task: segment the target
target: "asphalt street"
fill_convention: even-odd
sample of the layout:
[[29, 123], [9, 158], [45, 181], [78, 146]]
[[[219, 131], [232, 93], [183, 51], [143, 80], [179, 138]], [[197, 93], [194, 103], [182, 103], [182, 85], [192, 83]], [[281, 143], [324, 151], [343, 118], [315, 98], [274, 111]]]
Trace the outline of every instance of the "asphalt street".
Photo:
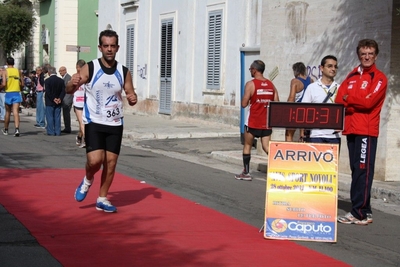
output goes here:
[[[220, 160], [211, 154], [215, 151], [240, 151], [241, 145], [236, 129], [227, 127], [220, 130], [213, 125], [204, 125], [200, 122], [192, 121], [173, 121], [162, 118], [153, 119], [140, 115], [141, 119], [134, 122], [140, 129], [131, 128], [126, 130], [117, 171], [173, 193], [200, 203], [259, 228], [262, 224], [264, 213], [266, 173], [255, 169], [251, 172], [255, 178], [252, 182], [236, 181], [232, 176], [242, 169], [241, 162]], [[346, 262], [354, 266], [399, 266], [400, 255], [397, 249], [399, 238], [399, 205], [378, 198], [373, 200], [375, 222], [366, 228], [346, 225], [338, 225], [338, 244], [323, 244], [316, 242], [299, 242], [300, 244]], [[21, 137], [0, 136], [0, 163], [2, 167], [23, 169], [40, 168], [84, 168], [84, 150], [77, 148], [74, 144], [76, 129], [75, 125], [72, 134], [55, 137], [44, 136], [42, 129], [33, 128], [34, 116], [28, 113], [22, 113]], [[58, 262], [43, 248], [17, 220], [0, 206], [0, 266], [58, 266]], [[342, 191], [339, 195], [338, 209], [341, 214], [349, 209], [348, 192]], [[140, 130], [159, 138], [133, 138], [133, 134], [139, 135]], [[144, 120], [153, 127], [139, 127]], [[173, 133], [178, 137], [172, 138], [160, 138]], [[10, 264], [2, 265], [1, 260]], [[137, 116], [133, 115], [130, 119], [134, 120]]]

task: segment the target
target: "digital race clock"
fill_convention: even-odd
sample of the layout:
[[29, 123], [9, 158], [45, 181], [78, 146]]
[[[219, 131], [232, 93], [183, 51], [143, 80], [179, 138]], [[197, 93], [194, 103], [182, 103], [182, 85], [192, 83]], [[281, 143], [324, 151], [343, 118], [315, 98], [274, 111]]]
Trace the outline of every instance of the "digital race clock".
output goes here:
[[309, 128], [329, 129], [342, 130], [344, 121], [344, 104], [308, 103], [284, 102], [269, 102], [268, 107], [268, 113], [267, 124], [269, 128], [273, 127], [292, 128]]

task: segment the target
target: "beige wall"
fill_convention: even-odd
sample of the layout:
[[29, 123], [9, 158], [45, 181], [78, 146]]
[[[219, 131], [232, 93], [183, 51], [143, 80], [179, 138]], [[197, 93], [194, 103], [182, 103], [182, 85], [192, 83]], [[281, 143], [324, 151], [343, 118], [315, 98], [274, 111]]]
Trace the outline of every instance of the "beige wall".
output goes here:
[[[378, 58], [377, 65], [392, 81], [388, 89], [388, 97], [381, 116], [381, 132], [378, 143], [375, 178], [381, 180], [400, 180], [400, 164], [397, 163], [398, 159], [400, 142], [398, 121], [400, 117], [400, 105], [396, 98], [398, 93], [392, 89], [398, 67], [391, 66], [392, 58], [400, 55], [392, 54], [395, 48], [396, 41], [391, 42], [392, 33], [400, 30], [392, 28], [393, 6], [392, 0], [371, 1], [361, 0], [351, 0], [327, 1], [323, 0], [293, 1], [263, 0], [263, 5], [261, 39], [261, 58], [266, 61], [267, 72], [276, 66], [280, 68], [280, 75], [273, 81], [279, 90], [281, 101], [286, 101], [289, 91], [289, 84], [293, 74], [291, 68], [293, 63], [300, 61], [305, 63], [311, 76], [315, 78], [319, 77], [318, 66], [322, 57], [329, 54], [335, 55], [338, 59], [339, 69], [336, 79], [339, 83], [343, 80], [347, 73], [359, 63], [355, 53], [355, 49], [359, 40], [365, 38], [375, 39], [380, 44], [380, 53]], [[340, 172], [349, 173], [348, 158], [346, 143], [343, 137], [340, 162]], [[283, 140], [283, 130], [272, 136], [278, 140]]]
[[55, 23], [54, 36], [55, 40], [54, 47], [54, 66], [58, 69], [62, 66], [66, 66], [68, 73], [71, 75], [77, 71], [75, 67], [77, 59], [77, 53], [75, 52], [66, 51], [66, 45], [77, 45], [78, 17], [78, 4], [77, 0], [64, 0], [62, 1], [58, 0], [55, 4]]

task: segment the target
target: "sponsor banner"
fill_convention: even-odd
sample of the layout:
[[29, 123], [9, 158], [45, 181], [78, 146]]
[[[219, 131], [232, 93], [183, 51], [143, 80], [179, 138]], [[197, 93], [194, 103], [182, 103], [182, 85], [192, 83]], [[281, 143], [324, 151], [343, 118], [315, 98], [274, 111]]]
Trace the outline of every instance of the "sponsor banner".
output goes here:
[[332, 144], [298, 143], [270, 141], [266, 190], [266, 199], [264, 229], [264, 237], [270, 239], [276, 239], [330, 242], [336, 242], [337, 230], [337, 201], [338, 179], [338, 145]]

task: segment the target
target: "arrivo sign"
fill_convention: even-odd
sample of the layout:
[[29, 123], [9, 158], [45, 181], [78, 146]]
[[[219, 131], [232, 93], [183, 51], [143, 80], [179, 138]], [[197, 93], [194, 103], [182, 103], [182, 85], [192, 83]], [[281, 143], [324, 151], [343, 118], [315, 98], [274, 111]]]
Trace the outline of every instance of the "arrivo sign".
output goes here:
[[308, 129], [313, 128], [342, 130], [344, 121], [344, 105], [340, 104], [312, 103], [281, 102], [269, 102], [268, 107], [268, 111], [267, 124], [269, 128], [275, 127], [288, 128], [304, 128]]

